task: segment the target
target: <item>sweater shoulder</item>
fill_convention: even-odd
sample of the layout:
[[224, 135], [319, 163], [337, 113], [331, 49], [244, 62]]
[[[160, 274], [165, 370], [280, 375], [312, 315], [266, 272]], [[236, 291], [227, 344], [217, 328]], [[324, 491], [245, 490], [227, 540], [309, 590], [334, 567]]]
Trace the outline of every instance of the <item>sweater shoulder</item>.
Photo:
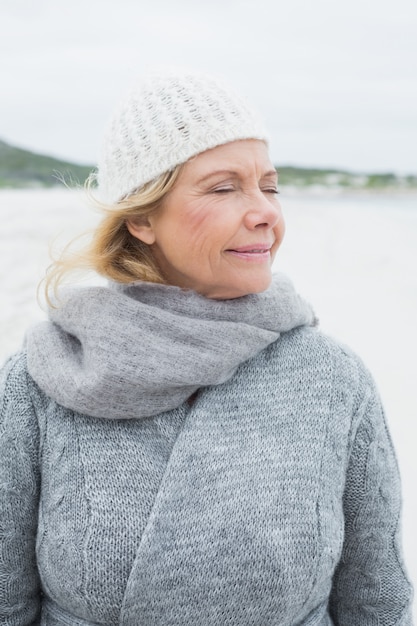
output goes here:
[[302, 326], [285, 333], [273, 344], [267, 348], [267, 357], [274, 367], [285, 368], [303, 377], [307, 385], [310, 377], [323, 380], [330, 377], [332, 381], [332, 386], [335, 393], [350, 397], [353, 411], [358, 410], [360, 406], [370, 395], [379, 396], [374, 381], [370, 372], [359, 355], [347, 345], [328, 335], [316, 327]]
[[0, 426], [5, 427], [8, 422], [12, 424], [16, 421], [16, 427], [24, 422], [27, 427], [33, 426], [34, 418], [36, 419], [36, 406], [41, 400], [43, 394], [28, 372], [25, 352], [20, 352], [8, 359], [0, 370]]
[[27, 356], [25, 351], [21, 351], [9, 357], [4, 363], [0, 369], [0, 387], [3, 392], [12, 388], [22, 391], [28, 390], [32, 383], [35, 384], [28, 371], [27, 364]]
[[26, 361], [26, 355], [23, 351], [8, 358], [0, 370], [0, 386], [2, 407], [15, 399], [20, 399], [28, 393], [28, 375]]
[[324, 360], [328, 361], [330, 358], [335, 368], [347, 369], [352, 376], [356, 376], [363, 377], [368, 380], [372, 380], [368, 369], [359, 355], [347, 345], [325, 333], [316, 327], [308, 326], [303, 326], [294, 329], [281, 335], [275, 343], [270, 346], [272, 355], [282, 357], [282, 352], [292, 352], [301, 360], [307, 360], [319, 364]]

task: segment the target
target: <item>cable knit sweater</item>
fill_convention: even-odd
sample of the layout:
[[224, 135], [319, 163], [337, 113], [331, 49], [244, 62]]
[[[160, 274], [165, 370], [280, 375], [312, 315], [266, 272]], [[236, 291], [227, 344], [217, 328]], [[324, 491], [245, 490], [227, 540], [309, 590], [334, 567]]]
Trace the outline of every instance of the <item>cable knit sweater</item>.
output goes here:
[[[358, 358], [300, 319], [255, 354], [240, 363], [226, 381], [200, 387], [194, 402], [185, 401], [153, 417], [121, 419], [88, 415], [64, 406], [45, 393], [29, 373], [24, 352], [8, 362], [1, 373], [0, 448], [0, 625], [86, 626], [95, 624], [133, 626], [297, 626], [410, 626], [411, 589], [404, 568], [399, 541], [400, 488], [396, 461], [382, 411], [372, 380]], [[115, 336], [108, 339], [116, 347]]]

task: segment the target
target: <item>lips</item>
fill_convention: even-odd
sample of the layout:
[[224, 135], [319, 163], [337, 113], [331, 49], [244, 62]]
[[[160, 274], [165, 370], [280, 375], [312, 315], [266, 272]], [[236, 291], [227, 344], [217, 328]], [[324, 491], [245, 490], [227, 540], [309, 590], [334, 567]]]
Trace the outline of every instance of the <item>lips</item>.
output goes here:
[[268, 243], [255, 243], [257, 244], [248, 245], [226, 250], [226, 252], [236, 258], [241, 259], [247, 261], [257, 262], [261, 262], [269, 261], [271, 257], [270, 252], [272, 244]]
[[263, 253], [271, 249], [272, 245], [271, 243], [256, 243], [256, 244], [235, 248], [226, 250], [230, 252], [245, 253]]

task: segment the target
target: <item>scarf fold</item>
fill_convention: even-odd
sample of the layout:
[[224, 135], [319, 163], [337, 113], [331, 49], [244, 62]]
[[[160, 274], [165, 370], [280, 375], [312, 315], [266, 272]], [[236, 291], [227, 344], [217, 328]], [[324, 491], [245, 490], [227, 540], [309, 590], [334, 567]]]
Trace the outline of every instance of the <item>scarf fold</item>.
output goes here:
[[45, 393], [66, 408], [95, 417], [122, 419], [150, 417], [179, 406], [200, 387], [220, 384], [230, 379], [239, 366], [278, 339], [281, 333], [302, 325], [314, 325], [315, 319], [311, 307], [296, 293], [290, 281], [281, 274], [274, 276], [271, 287], [263, 293], [230, 300], [214, 300], [203, 297], [193, 291], [170, 286], [141, 282], [126, 285], [112, 284], [108, 287], [89, 287], [67, 291], [59, 308], [49, 311], [49, 320], [30, 328], [26, 337], [29, 373]]

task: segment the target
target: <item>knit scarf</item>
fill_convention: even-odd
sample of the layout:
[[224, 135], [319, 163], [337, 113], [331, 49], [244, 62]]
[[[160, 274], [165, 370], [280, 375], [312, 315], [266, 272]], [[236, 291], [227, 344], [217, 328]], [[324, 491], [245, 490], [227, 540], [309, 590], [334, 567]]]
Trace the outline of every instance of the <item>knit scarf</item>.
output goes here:
[[58, 307], [49, 311], [49, 321], [42, 322], [28, 331], [26, 341], [29, 373], [44, 392], [64, 407], [90, 416], [116, 419], [149, 417], [179, 406], [200, 387], [220, 384], [230, 379], [239, 366], [279, 338], [280, 334], [301, 325], [314, 324], [314, 316], [310, 307], [294, 290], [291, 283], [282, 275], [276, 275], [267, 291], [230, 300], [211, 300], [192, 291], [176, 287], [143, 282], [105, 287], [91, 287], [69, 290]]

